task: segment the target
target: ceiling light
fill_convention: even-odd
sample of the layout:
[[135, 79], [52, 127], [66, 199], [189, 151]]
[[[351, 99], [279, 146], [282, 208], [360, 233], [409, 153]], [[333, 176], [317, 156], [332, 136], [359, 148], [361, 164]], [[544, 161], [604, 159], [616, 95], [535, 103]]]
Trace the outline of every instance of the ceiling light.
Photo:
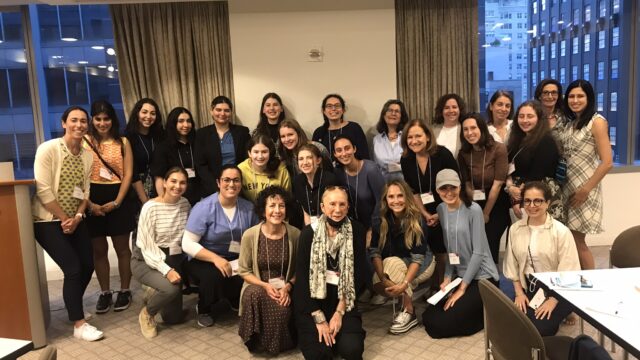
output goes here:
[[103, 50], [104, 48], [104, 46], [97, 45], [90, 47], [95, 50]]
[[89, 63], [88, 61], [80, 60], [82, 61], [78, 61], [78, 64], [84, 65]]
[[69, 37], [64, 37], [60, 39], [63, 41], [70, 42], [74, 42], [79, 40], [77, 38]]
[[112, 56], [115, 55], [115, 50], [112, 48], [108, 48], [106, 51], [107, 54]]
[[110, 65], [107, 69], [109, 72], [113, 72], [115, 70], [114, 67]]
[[105, 65], [98, 65], [98, 68], [102, 69], [106, 69], [108, 67]]

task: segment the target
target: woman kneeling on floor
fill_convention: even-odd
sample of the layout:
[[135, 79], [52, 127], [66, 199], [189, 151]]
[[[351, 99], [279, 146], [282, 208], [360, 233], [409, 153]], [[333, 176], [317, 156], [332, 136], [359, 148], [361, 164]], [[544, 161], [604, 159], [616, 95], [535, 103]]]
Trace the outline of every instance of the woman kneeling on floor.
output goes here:
[[402, 311], [398, 313], [389, 330], [391, 334], [403, 334], [418, 325], [412, 301], [413, 289], [432, 276], [435, 266], [432, 254], [426, 242], [427, 224], [413, 199], [412, 191], [403, 180], [392, 180], [383, 188], [380, 213], [380, 222], [373, 225], [373, 234], [369, 253], [375, 272], [373, 279], [374, 288], [379, 295], [402, 298]]
[[188, 176], [185, 170], [180, 167], [174, 167], [169, 169], [163, 179], [164, 194], [145, 203], [141, 211], [138, 226], [138, 234], [131, 261], [131, 267], [134, 278], [144, 285], [150, 287], [146, 296], [146, 305], [139, 314], [139, 323], [143, 336], [149, 339], [157, 336], [157, 326], [155, 320], [155, 316], [159, 311], [165, 324], [173, 324], [181, 322], [183, 318], [181, 285], [184, 274], [181, 274], [185, 258], [181, 248], [181, 241], [189, 213], [190, 207], [188, 200], [182, 197], [187, 187]]

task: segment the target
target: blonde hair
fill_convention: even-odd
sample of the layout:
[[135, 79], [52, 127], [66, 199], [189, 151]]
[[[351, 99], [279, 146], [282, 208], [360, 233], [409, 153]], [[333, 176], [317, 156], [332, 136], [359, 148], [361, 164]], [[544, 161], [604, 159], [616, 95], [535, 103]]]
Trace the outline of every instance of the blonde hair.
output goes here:
[[380, 234], [378, 248], [382, 250], [386, 242], [389, 229], [387, 214], [391, 212], [386, 201], [386, 197], [391, 186], [397, 186], [404, 195], [405, 203], [405, 208], [404, 213], [401, 219], [401, 228], [404, 233], [404, 244], [407, 249], [411, 249], [413, 245], [420, 246], [424, 235], [421, 222], [422, 216], [420, 211], [413, 199], [413, 194], [408, 184], [402, 180], [393, 179], [389, 181], [383, 189], [380, 206]]

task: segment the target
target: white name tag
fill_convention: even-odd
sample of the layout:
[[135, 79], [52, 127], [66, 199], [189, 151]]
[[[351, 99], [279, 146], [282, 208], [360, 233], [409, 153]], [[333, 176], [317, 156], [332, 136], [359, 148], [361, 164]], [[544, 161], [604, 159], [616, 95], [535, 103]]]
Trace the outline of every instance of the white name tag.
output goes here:
[[426, 193], [420, 194], [421, 199], [423, 204], [425, 205], [433, 203], [435, 200], [433, 195], [430, 191], [429, 193]]
[[230, 265], [232, 270], [232, 276], [238, 275], [239, 264], [239, 260], [237, 258], [236, 260], [230, 261], [229, 262]]
[[236, 241], [231, 241], [230, 244], [229, 248], [229, 252], [234, 253], [239, 253], [240, 251], [240, 242]]
[[318, 216], [310, 216], [310, 223], [312, 226], [313, 227], [317, 224], [318, 220]]
[[460, 259], [458, 255], [454, 253], [450, 253], [448, 254], [449, 258], [449, 261], [451, 265], [459, 265], [460, 263]]
[[108, 180], [112, 180], [113, 176], [111, 172], [107, 169], [102, 167], [99, 170], [99, 176], [104, 179]]
[[194, 178], [196, 177], [196, 173], [194, 169], [192, 168], [187, 168], [185, 169], [188, 175], [188, 178]]
[[392, 162], [388, 163], [388, 172], [399, 172], [402, 170], [399, 162]]
[[474, 190], [473, 195], [473, 200], [476, 201], [482, 201], [486, 199], [485, 192], [482, 190]]
[[286, 283], [283, 281], [285, 280], [280, 277], [276, 278], [270, 278], [268, 282], [269, 282], [270, 285], [276, 289], [280, 289], [285, 287]]
[[335, 285], [337, 286], [339, 282], [339, 273], [331, 270], [326, 270], [325, 276], [326, 278], [326, 283], [328, 284]]
[[78, 186], [75, 186], [73, 192], [72, 197], [77, 199], [84, 200], [84, 193], [82, 189]]
[[508, 175], [511, 175], [515, 170], [515, 164], [513, 163], [509, 163], [508, 171]]
[[546, 298], [545, 299], [544, 293], [542, 289], [538, 289], [538, 290], [534, 296], [529, 302], [529, 307], [530, 307], [535, 310], [540, 306], [542, 305]]

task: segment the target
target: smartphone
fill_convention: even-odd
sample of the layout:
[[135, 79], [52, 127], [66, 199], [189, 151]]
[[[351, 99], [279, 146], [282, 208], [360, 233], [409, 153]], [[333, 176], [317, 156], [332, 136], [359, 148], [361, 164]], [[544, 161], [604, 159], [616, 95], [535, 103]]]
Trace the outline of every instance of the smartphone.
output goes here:
[[584, 277], [585, 276], [580, 275], [580, 283], [582, 288], [593, 288], [593, 285], [591, 281]]

